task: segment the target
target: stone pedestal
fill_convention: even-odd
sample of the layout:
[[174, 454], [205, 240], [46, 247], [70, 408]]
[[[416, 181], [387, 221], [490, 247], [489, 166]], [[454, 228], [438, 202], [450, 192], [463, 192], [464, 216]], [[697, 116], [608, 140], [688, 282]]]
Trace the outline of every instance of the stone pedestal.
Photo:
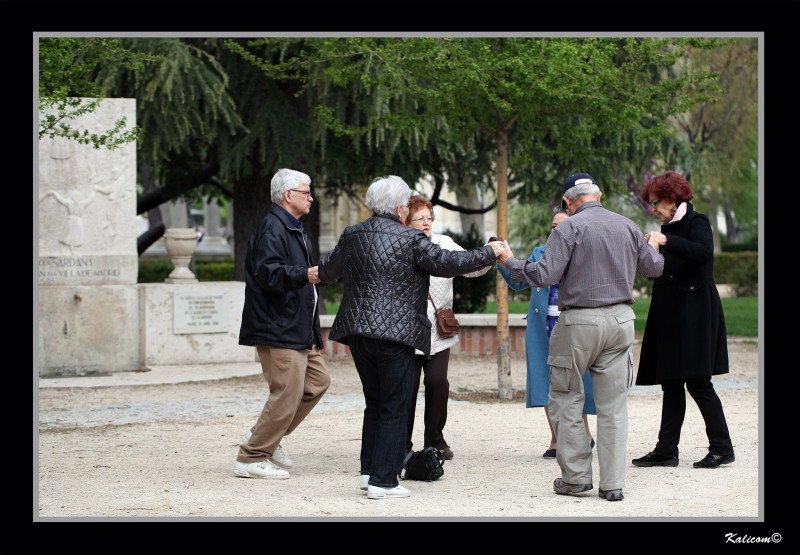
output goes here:
[[39, 291], [39, 376], [79, 376], [124, 371], [135, 371], [141, 368], [139, 356], [139, 298], [138, 285], [78, 285], [40, 286]]
[[238, 341], [244, 297], [244, 282], [204, 282], [196, 284], [139, 284], [141, 362], [144, 369], [156, 366], [258, 361], [255, 348], [239, 345]]

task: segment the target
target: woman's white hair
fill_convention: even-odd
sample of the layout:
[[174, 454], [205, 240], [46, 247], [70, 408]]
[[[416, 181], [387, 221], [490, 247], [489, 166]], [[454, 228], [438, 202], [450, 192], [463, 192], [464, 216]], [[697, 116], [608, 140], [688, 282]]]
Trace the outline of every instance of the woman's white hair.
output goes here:
[[394, 175], [389, 175], [376, 178], [369, 187], [366, 193], [365, 199], [365, 203], [370, 210], [375, 214], [395, 214], [396, 208], [407, 205], [412, 192], [410, 188], [402, 178]]
[[271, 199], [275, 204], [279, 203], [284, 199], [284, 194], [287, 190], [300, 188], [303, 185], [308, 185], [310, 188], [311, 178], [305, 173], [290, 169], [282, 168], [274, 175], [271, 181]]

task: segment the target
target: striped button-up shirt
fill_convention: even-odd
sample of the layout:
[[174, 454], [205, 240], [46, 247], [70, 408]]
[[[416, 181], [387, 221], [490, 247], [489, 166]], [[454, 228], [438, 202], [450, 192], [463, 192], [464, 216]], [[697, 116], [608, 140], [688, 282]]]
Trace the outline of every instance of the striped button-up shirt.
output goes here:
[[664, 257], [647, 243], [639, 227], [630, 219], [605, 209], [599, 201], [590, 201], [585, 203], [570, 217], [560, 223], [551, 233], [546, 243], [544, 253], [538, 262], [509, 258], [504, 266], [510, 270], [513, 281], [530, 283], [535, 286], [549, 286], [560, 281], [559, 300], [559, 309], [600, 307], [621, 303], [633, 303], [632, 291], [635, 276], [656, 277], [661, 275], [664, 265]]

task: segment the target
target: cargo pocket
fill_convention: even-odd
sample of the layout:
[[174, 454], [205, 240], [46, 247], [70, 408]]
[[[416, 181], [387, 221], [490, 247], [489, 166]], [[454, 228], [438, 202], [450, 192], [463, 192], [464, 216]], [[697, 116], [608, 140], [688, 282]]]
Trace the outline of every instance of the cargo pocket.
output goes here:
[[[636, 318], [635, 314], [632, 309], [628, 309], [625, 314], [621, 314], [615, 315], [615, 319], [620, 326], [621, 340], [622, 341], [628, 344], [632, 344], [635, 338], [635, 330], [634, 321]], [[629, 349], [629, 354], [632, 360], [632, 353]]]
[[576, 373], [572, 367], [572, 357], [564, 355], [550, 355], [547, 361], [550, 368], [550, 390], [559, 392], [576, 391], [580, 390], [575, 386], [576, 378]]

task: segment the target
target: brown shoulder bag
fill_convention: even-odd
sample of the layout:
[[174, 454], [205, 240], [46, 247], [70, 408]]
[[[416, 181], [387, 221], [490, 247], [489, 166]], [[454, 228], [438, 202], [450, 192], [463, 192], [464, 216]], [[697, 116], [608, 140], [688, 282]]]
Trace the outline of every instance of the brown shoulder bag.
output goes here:
[[441, 337], [451, 337], [458, 334], [460, 325], [452, 309], [450, 308], [437, 308], [432, 298], [429, 293], [429, 298], [434, 308], [435, 317], [438, 335]]

